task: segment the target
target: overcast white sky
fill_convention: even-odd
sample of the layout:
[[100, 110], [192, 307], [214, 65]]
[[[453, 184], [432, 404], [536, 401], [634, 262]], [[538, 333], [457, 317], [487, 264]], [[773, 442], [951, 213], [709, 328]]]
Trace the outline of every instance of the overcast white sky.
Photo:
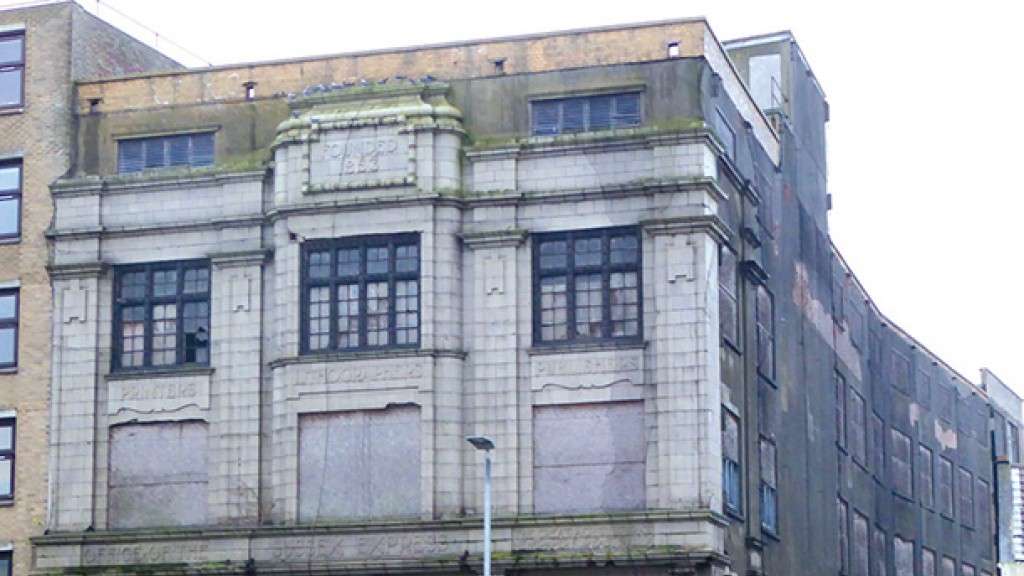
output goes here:
[[[1024, 11], [1014, 2], [976, 1], [949, 8], [952, 2], [692, 1], [561, 2], [550, 0], [408, 2], [396, 0], [357, 2], [302, 0], [255, 2], [248, 0], [103, 0], [216, 64], [440, 42], [679, 17], [706, 16], [721, 40], [785, 29], [793, 31], [830, 100], [829, 185], [834, 201], [830, 227], [836, 242], [883, 312], [974, 382], [980, 367], [988, 367], [1018, 390], [1024, 392], [1024, 298], [1020, 238], [1023, 187], [1014, 167], [1022, 166], [1022, 55], [1020, 24]], [[138, 30], [100, 5], [99, 15], [133, 32]], [[96, 10], [96, 0], [81, 0], [85, 7]]]

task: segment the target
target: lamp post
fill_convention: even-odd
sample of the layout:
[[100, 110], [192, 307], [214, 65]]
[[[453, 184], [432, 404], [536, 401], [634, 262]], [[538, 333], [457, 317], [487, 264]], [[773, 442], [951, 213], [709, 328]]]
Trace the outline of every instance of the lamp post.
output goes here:
[[473, 445], [477, 450], [483, 450], [485, 457], [484, 511], [484, 576], [491, 576], [491, 469], [492, 465], [491, 458], [491, 451], [495, 446], [494, 442], [490, 438], [483, 436], [477, 436], [473, 437], [468, 437], [467, 441]]

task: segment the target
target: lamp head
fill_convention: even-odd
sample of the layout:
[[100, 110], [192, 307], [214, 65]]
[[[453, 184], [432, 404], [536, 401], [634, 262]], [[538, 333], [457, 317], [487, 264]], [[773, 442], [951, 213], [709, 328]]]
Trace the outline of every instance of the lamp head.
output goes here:
[[487, 451], [494, 449], [495, 447], [494, 441], [487, 437], [483, 436], [472, 436], [465, 439], [477, 449]]

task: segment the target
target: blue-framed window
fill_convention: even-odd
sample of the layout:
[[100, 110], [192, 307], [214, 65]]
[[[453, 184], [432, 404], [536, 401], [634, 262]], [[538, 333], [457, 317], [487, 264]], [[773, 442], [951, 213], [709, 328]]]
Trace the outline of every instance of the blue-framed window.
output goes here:
[[553, 135], [634, 127], [641, 125], [641, 113], [640, 92], [626, 92], [628, 93], [605, 94], [538, 100], [531, 101], [531, 131], [533, 135]]
[[200, 133], [182, 134], [137, 138], [123, 139], [118, 142], [118, 173], [130, 173], [153, 169], [173, 167], [198, 167], [209, 166], [214, 163], [214, 132], [201, 132]]

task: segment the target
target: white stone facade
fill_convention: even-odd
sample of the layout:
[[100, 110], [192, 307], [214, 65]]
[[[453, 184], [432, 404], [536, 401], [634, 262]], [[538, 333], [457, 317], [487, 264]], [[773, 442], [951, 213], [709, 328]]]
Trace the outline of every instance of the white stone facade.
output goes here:
[[[483, 462], [463, 438], [484, 433], [495, 440], [496, 547], [500, 551], [556, 546], [592, 551], [612, 547], [680, 545], [711, 554], [722, 553], [718, 288], [717, 145], [702, 129], [658, 136], [631, 134], [606, 142], [574, 142], [540, 137], [509, 148], [464, 148], [460, 113], [446, 101], [443, 83], [364, 93], [355, 90], [311, 97], [293, 106], [294, 117], [281, 125], [268, 171], [167, 177], [82, 178], [54, 186], [56, 209], [52, 273], [54, 297], [51, 453], [52, 476], [51, 527], [54, 533], [110, 529], [111, 427], [132, 423], [202, 422], [207, 429], [205, 526], [293, 525], [297, 539], [311, 513], [301, 502], [304, 433], [323, 446], [324, 431], [356, 426], [347, 421], [304, 432], [301, 424], [331, 414], [413, 407], [418, 431], [418, 493], [395, 505], [416, 507], [399, 534], [376, 545], [340, 528], [330, 542], [304, 543], [281, 533], [262, 539], [240, 533], [212, 538], [189, 537], [176, 545], [51, 543], [37, 551], [39, 569], [75, 565], [244, 560], [247, 546], [257, 561], [355, 561], [389, 549], [394, 556], [433, 556], [478, 550], [474, 524], [464, 518], [481, 512]], [[419, 234], [419, 337], [417, 347], [311, 354], [302, 352], [302, 244], [315, 240], [398, 233]], [[534, 289], [532, 241], [534, 234], [635, 225], [641, 237], [642, 338], [633, 343], [603, 342], [566, 346], [536, 346], [533, 333]], [[641, 406], [642, 509], [622, 513], [628, 529], [617, 528], [614, 514], [566, 532], [539, 516], [534, 457], [552, 446], [537, 447], [536, 414], [574, 405], [606, 405]], [[210, 366], [132, 372], [112, 370], [115, 270], [122, 265], [194, 259], [210, 261]], [[535, 518], [529, 526], [511, 521], [515, 517]]]

